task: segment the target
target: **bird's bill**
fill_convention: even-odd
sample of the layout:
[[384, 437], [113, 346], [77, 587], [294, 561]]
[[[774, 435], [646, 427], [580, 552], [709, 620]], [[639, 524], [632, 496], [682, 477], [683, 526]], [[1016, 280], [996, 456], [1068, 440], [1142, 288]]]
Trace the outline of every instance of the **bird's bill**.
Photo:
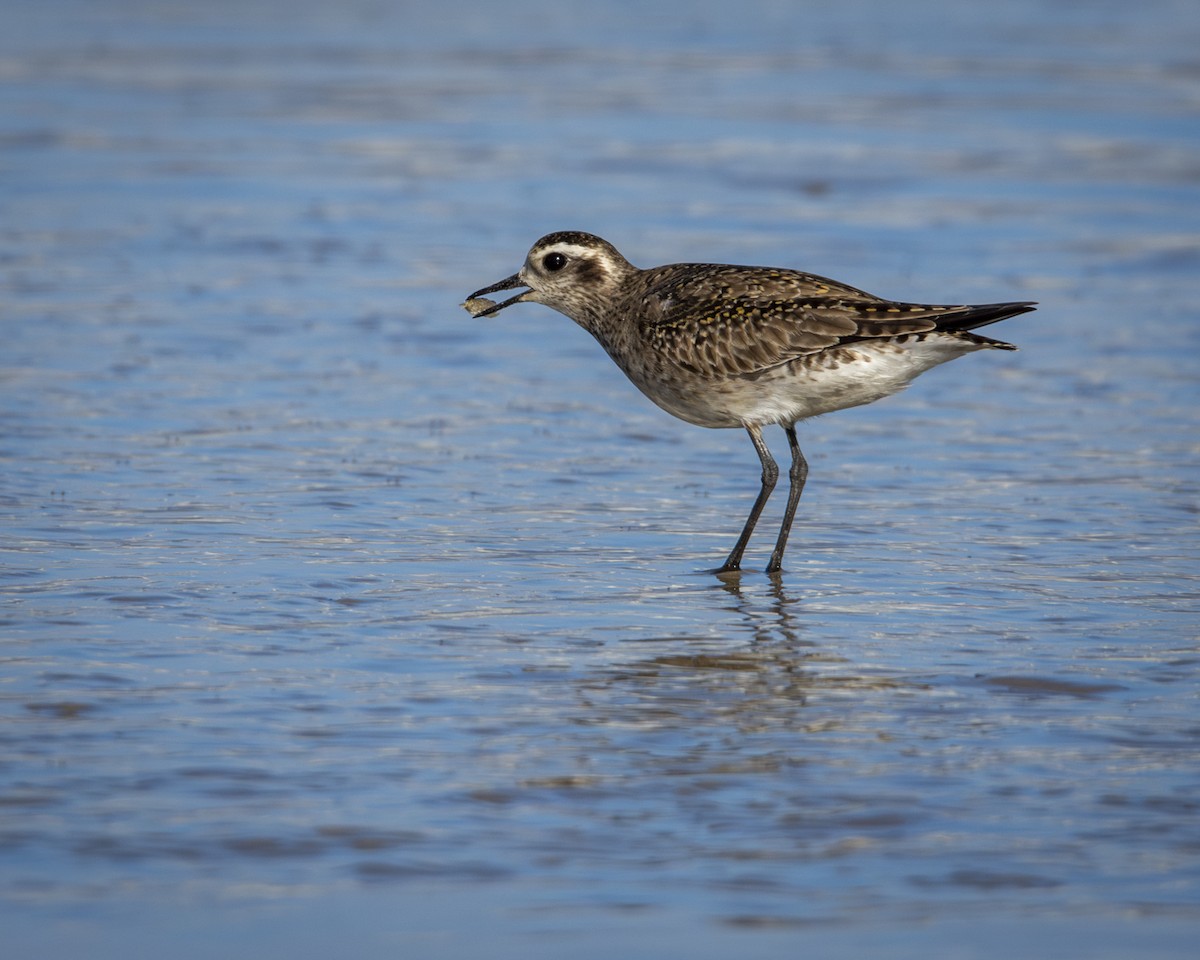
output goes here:
[[[519, 274], [515, 274], [496, 283], [476, 291], [469, 296], [468, 301], [473, 300], [494, 292], [526, 286], [521, 280]], [[479, 317], [493, 315], [506, 307], [521, 301], [530, 290], [523, 290], [522, 292], [508, 299], [494, 305], [473, 316]]]

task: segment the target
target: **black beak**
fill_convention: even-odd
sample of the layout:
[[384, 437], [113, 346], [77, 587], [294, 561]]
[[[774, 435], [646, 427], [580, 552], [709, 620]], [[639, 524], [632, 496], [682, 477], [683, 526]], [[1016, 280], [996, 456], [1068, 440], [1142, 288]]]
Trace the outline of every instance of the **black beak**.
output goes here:
[[[476, 291], [470, 295], [469, 300], [475, 299], [490, 293], [526, 286], [520, 279], [517, 273], [505, 279]], [[528, 289], [473, 316], [478, 317], [493, 315], [504, 308], [520, 301]]]

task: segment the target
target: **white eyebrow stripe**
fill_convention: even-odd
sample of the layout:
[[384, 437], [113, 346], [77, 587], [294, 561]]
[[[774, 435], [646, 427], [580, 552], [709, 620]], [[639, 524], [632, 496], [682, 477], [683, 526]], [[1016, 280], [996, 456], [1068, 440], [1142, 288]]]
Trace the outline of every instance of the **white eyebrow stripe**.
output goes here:
[[553, 252], [561, 252], [569, 256], [577, 258], [586, 258], [594, 255], [598, 252], [596, 248], [587, 246], [567, 243], [554, 243], [539, 251], [539, 255], [543, 256], [548, 253]]

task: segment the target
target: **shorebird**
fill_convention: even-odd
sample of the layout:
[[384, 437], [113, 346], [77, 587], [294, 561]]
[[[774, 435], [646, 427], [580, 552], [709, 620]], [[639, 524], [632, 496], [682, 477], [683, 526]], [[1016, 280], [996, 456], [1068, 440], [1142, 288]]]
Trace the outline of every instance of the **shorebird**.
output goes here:
[[[796, 423], [825, 413], [874, 402], [904, 389], [916, 376], [937, 365], [981, 349], [1016, 350], [1014, 345], [969, 331], [1035, 309], [1033, 301], [974, 305], [934, 305], [889, 301], [832, 279], [788, 269], [706, 263], [680, 263], [640, 270], [607, 241], [584, 232], [555, 232], [541, 238], [532, 247], [518, 273], [473, 293], [463, 305], [474, 317], [488, 316], [522, 301], [544, 304], [569, 318], [591, 333], [626, 375], [654, 403], [677, 418], [708, 428], [745, 428], [762, 463], [761, 487], [738, 539], [717, 573], [738, 572], [749, 540], [779, 476], [779, 469], [762, 437], [762, 427], [776, 423], [785, 430], [791, 453], [789, 496], [767, 573], [778, 573], [809, 468], [796, 437]], [[497, 304], [485, 295], [521, 287], [528, 288]]]

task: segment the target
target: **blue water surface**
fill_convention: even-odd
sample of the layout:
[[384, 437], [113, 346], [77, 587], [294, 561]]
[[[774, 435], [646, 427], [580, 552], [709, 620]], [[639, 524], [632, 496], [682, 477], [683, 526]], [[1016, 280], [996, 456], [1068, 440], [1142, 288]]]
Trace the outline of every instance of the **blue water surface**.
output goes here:
[[[605, 3], [48, 2], [9, 5], [0, 39], [0, 658], [0, 924], [14, 957], [497, 957], [1191, 957], [1200, 921], [1200, 469], [1200, 315], [1200, 15], [1184, 0], [981, 3]], [[469, 292], [513, 273], [535, 238], [557, 228], [601, 233], [638, 265], [706, 259], [804, 268], [895, 298], [941, 302], [1040, 301], [1039, 311], [992, 328], [1021, 352], [976, 354], [930, 373], [899, 398], [800, 425], [811, 472], [782, 577], [765, 577], [775, 502], [738, 578], [714, 578], [758, 487], [758, 463], [744, 434], [677, 423], [643, 399], [581, 329], [538, 305], [475, 321], [457, 306]]]

